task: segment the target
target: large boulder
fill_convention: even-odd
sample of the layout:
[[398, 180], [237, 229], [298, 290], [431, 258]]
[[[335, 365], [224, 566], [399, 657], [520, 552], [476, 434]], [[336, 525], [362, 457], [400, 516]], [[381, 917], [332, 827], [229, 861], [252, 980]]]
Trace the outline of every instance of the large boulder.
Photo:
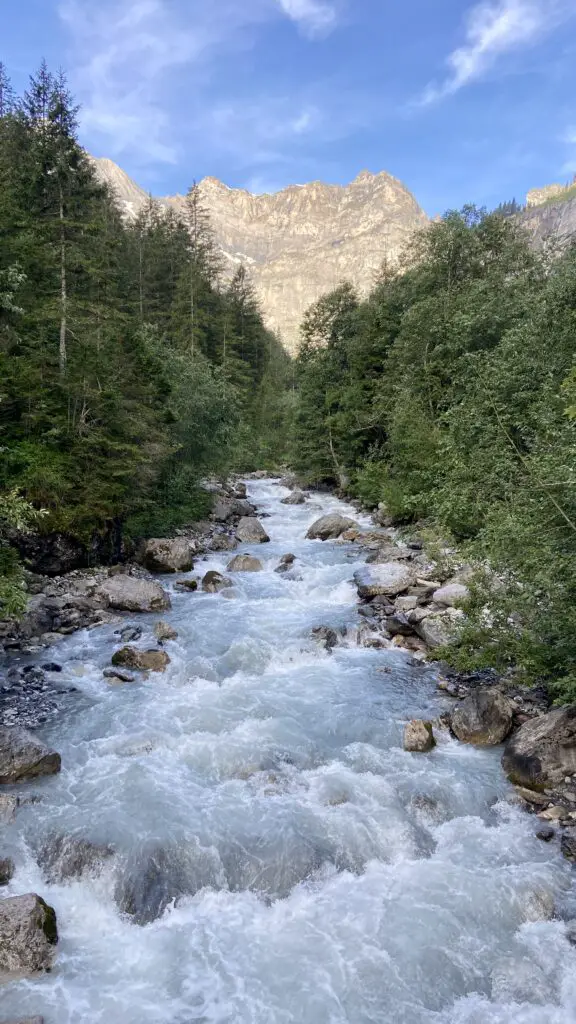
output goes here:
[[213, 518], [218, 522], [225, 523], [236, 517], [252, 517], [255, 513], [255, 509], [253, 505], [244, 498], [233, 497], [231, 498], [220, 498], [215, 505], [212, 514]]
[[280, 502], [285, 505], [300, 505], [306, 503], [306, 496], [302, 491], [296, 490], [284, 499]]
[[207, 549], [211, 551], [231, 551], [238, 547], [238, 540], [234, 535], [225, 533], [217, 533], [212, 536], [207, 545]]
[[455, 607], [467, 601], [470, 596], [470, 592], [467, 586], [461, 583], [453, 582], [445, 585], [438, 589], [433, 593], [432, 600], [437, 604], [449, 607]]
[[249, 555], [236, 555], [228, 564], [226, 568], [227, 571], [242, 572], [257, 572], [263, 570], [262, 562], [258, 559]]
[[217, 593], [225, 589], [234, 586], [231, 580], [215, 570], [211, 570], [206, 573], [202, 581], [202, 591], [209, 593]]
[[403, 562], [388, 562], [379, 565], [369, 566], [364, 566], [353, 575], [360, 597], [365, 599], [383, 595], [390, 597], [394, 597], [408, 589], [414, 581], [414, 572]]
[[119, 574], [104, 581], [96, 588], [95, 596], [107, 606], [119, 610], [138, 612], [147, 612], [162, 611], [171, 608], [170, 598], [157, 581], [142, 579], [123, 574]]
[[405, 751], [410, 752], [419, 752], [423, 753], [431, 751], [437, 743], [434, 738], [432, 725], [429, 721], [417, 720], [412, 720], [405, 724], [403, 739], [403, 746]]
[[143, 544], [140, 551], [140, 560], [150, 571], [160, 573], [187, 572], [193, 568], [192, 551], [190, 541], [182, 537], [177, 538], [154, 538], [146, 540]]
[[570, 705], [565, 707], [557, 708], [540, 717], [527, 721], [507, 742], [502, 759], [502, 765], [508, 777], [514, 784], [537, 790], [552, 789], [563, 781], [565, 777], [576, 772], [576, 705]]
[[452, 713], [450, 723], [452, 732], [460, 741], [480, 746], [493, 746], [503, 742], [510, 732], [513, 724], [514, 705], [498, 689], [477, 689], [462, 701]]
[[143, 651], [133, 647], [125, 646], [113, 654], [112, 659], [112, 665], [141, 671], [164, 672], [171, 659], [165, 651], [154, 650], [154, 649]]
[[55, 910], [36, 894], [28, 894], [0, 900], [0, 975], [31, 975], [51, 969], [55, 958], [58, 936]]
[[0, 783], [7, 784], [25, 781], [40, 776], [57, 774], [61, 768], [61, 761], [60, 754], [51, 749], [31, 733], [23, 729], [8, 727], [0, 727]]
[[48, 882], [53, 883], [59, 883], [72, 879], [81, 878], [84, 874], [97, 875], [102, 871], [105, 863], [114, 853], [114, 848], [108, 845], [94, 843], [84, 838], [64, 835], [50, 835], [43, 839], [41, 848], [38, 854], [38, 862], [42, 869]]
[[353, 529], [359, 529], [358, 523], [351, 519], [339, 514], [329, 514], [321, 517], [312, 524], [308, 530], [306, 535], [307, 539], [319, 539], [323, 541], [340, 537], [346, 530]]
[[242, 517], [236, 528], [236, 537], [242, 543], [262, 543], [269, 542], [270, 538], [262, 525], [256, 517]]
[[[420, 621], [415, 623], [415, 630], [428, 647], [433, 648], [444, 646], [454, 641], [458, 635], [458, 626], [465, 616], [459, 609], [445, 608], [445, 609], [428, 614]], [[410, 622], [420, 617], [411, 612], [408, 617]], [[416, 609], [417, 613], [421, 609]]]

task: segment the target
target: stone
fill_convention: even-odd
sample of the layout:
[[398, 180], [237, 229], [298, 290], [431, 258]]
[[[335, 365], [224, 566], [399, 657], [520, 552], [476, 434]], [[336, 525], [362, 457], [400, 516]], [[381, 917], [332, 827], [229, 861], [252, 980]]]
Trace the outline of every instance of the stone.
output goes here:
[[236, 555], [228, 564], [226, 567], [226, 571], [237, 572], [257, 572], [263, 570], [262, 562], [258, 559], [249, 555]]
[[460, 605], [468, 600], [470, 596], [470, 592], [468, 587], [460, 583], [455, 582], [448, 583], [433, 592], [432, 599], [434, 603], [449, 607], [455, 607]]
[[[449, 617], [447, 613], [449, 608], [442, 612], [432, 611], [415, 624], [415, 629], [418, 634], [430, 648], [440, 647], [454, 642], [458, 635], [458, 626], [460, 619]], [[411, 612], [409, 617], [410, 621], [415, 613]], [[463, 619], [463, 613], [459, 613]]]
[[302, 491], [296, 490], [284, 499], [280, 502], [285, 505], [303, 505], [306, 501], [306, 496]]
[[250, 517], [254, 516], [255, 512], [254, 506], [245, 499], [235, 498], [220, 498], [216, 503], [213, 510], [212, 515], [215, 520], [219, 522], [227, 522], [236, 517]]
[[549, 802], [548, 797], [545, 795], [522, 787], [516, 786], [515, 789], [515, 793], [524, 801], [534, 806], [545, 807]]
[[571, 862], [576, 864], [576, 828], [570, 827], [563, 832], [561, 839], [561, 850], [565, 858]]
[[207, 546], [209, 551], [231, 551], [237, 548], [239, 542], [236, 537], [230, 534], [222, 533], [216, 533], [211, 538]]
[[0, 783], [7, 784], [25, 781], [40, 776], [57, 774], [61, 768], [61, 761], [60, 754], [51, 749], [34, 735], [26, 730], [14, 727], [0, 727]]
[[175, 587], [181, 590], [189, 592], [194, 592], [198, 590], [198, 579], [185, 579], [179, 581], [175, 583]]
[[114, 853], [114, 848], [107, 844], [97, 844], [85, 838], [65, 835], [51, 835], [43, 839], [41, 848], [37, 855], [38, 862], [43, 871], [47, 881], [52, 884], [65, 882], [71, 879], [77, 879], [86, 874], [96, 875], [100, 873], [105, 863]]
[[461, 742], [482, 746], [493, 746], [503, 742], [512, 729], [514, 709], [512, 703], [496, 689], [477, 689], [462, 701], [452, 713], [450, 723], [451, 730]]
[[154, 627], [154, 634], [158, 641], [176, 640], [178, 637], [178, 633], [176, 629], [169, 624], [163, 621], [158, 621]]
[[555, 829], [548, 827], [539, 830], [536, 834], [536, 838], [542, 841], [547, 843], [553, 840], [555, 836]]
[[338, 635], [332, 628], [325, 625], [319, 625], [321, 626], [314, 627], [311, 632], [314, 639], [322, 643], [323, 646], [328, 650], [334, 649], [338, 642]]
[[405, 751], [410, 752], [419, 752], [423, 753], [430, 752], [436, 744], [431, 723], [427, 721], [419, 720], [411, 720], [404, 726], [403, 746]]
[[137, 679], [132, 673], [118, 667], [113, 668], [108, 668], [104, 669], [103, 674], [104, 678], [129, 683], [133, 682]]
[[290, 553], [289, 553], [282, 556], [280, 560], [279, 565], [273, 570], [277, 573], [285, 573], [289, 571], [293, 565], [296, 560], [296, 556]]
[[382, 595], [389, 597], [395, 597], [408, 589], [414, 579], [412, 570], [405, 564], [401, 562], [389, 562], [381, 564], [363, 567], [354, 574], [354, 578], [360, 598], [367, 599]]
[[514, 733], [508, 741], [503, 754], [502, 763], [505, 773], [514, 784], [541, 791], [545, 789], [553, 789], [561, 783], [566, 775], [571, 775], [576, 769], [576, 704], [563, 707], [555, 708], [543, 715], [526, 722]]
[[139, 554], [139, 559], [150, 571], [160, 573], [188, 572], [193, 568], [192, 552], [190, 542], [184, 537], [176, 538], [152, 538], [143, 542]]
[[391, 636], [408, 636], [412, 635], [414, 631], [406, 616], [402, 612], [398, 611], [387, 617], [386, 618], [384, 624], [387, 631]]
[[46, 662], [41, 665], [41, 669], [46, 672], [53, 673], [58, 673], [62, 672], [62, 667], [59, 663], [51, 662]]
[[183, 896], [192, 895], [205, 886], [217, 884], [219, 867], [215, 869], [212, 851], [202, 851], [199, 847], [169, 842], [165, 844], [149, 843], [130, 854], [120, 868], [113, 895], [121, 912], [130, 916], [137, 925], [145, 925], [158, 918], [167, 907]]
[[396, 611], [401, 612], [405, 614], [412, 611], [416, 610], [418, 603], [418, 597], [411, 595], [406, 595], [396, 598], [395, 603], [395, 607]]
[[247, 499], [247, 489], [246, 484], [242, 481], [236, 481], [234, 485], [234, 497], [241, 499]]
[[135, 612], [150, 612], [168, 610], [171, 606], [170, 597], [156, 581], [142, 579], [125, 575], [120, 575], [106, 579], [96, 588], [95, 596], [107, 606], [119, 610]]
[[0, 794], [0, 824], [8, 824], [15, 820], [18, 807], [20, 803], [19, 797], [12, 794]]
[[553, 805], [537, 813], [539, 818], [545, 821], [560, 821], [568, 815], [568, 808], [563, 805]]
[[12, 1019], [8, 1021], [1, 1022], [1, 1024], [45, 1024], [45, 1019], [41, 1016], [36, 1016], [24, 1018]]
[[56, 915], [54, 910], [39, 896], [34, 893], [6, 898], [0, 901], [0, 975], [27, 976], [50, 970], [54, 962], [58, 937]]
[[0, 858], [0, 886], [7, 885], [13, 877], [15, 870], [15, 865], [13, 860], [9, 856], [4, 858]]
[[236, 528], [236, 536], [239, 542], [244, 543], [265, 543], [270, 541], [270, 538], [262, 525], [256, 517], [242, 517]]
[[119, 635], [122, 642], [125, 643], [130, 643], [139, 640], [143, 631], [141, 627], [129, 626], [119, 630], [115, 631], [115, 635]]
[[165, 651], [151, 650], [143, 651], [133, 647], [125, 646], [113, 654], [112, 659], [113, 665], [141, 671], [164, 672], [171, 659]]
[[202, 581], [202, 591], [209, 593], [217, 593], [226, 588], [234, 586], [232, 580], [224, 576], [216, 570], [210, 570], [204, 577]]
[[351, 529], [359, 530], [359, 524], [351, 519], [338, 514], [329, 514], [321, 517], [312, 524], [309, 528], [306, 535], [307, 539], [319, 539], [323, 541], [340, 537], [346, 530]]

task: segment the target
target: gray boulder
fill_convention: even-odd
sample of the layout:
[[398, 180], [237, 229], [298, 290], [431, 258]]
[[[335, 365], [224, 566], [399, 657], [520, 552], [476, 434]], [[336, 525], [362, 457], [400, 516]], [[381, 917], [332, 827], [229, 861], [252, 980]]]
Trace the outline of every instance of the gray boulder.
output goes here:
[[576, 864], [576, 826], [565, 830], [562, 835], [561, 842], [561, 850], [564, 856], [571, 862]]
[[450, 607], [458, 606], [468, 600], [470, 596], [470, 592], [467, 586], [461, 583], [453, 582], [445, 585], [438, 589], [433, 593], [432, 600], [437, 604]]
[[25, 781], [40, 776], [57, 774], [61, 768], [61, 761], [60, 754], [51, 749], [30, 732], [19, 728], [5, 727], [0, 727], [0, 783], [7, 784]]
[[329, 651], [338, 645], [338, 636], [335, 630], [328, 626], [323, 625], [312, 628], [312, 635], [314, 639], [318, 641]]
[[10, 794], [0, 794], [0, 824], [8, 824], [15, 820], [16, 814], [21, 800], [16, 795]]
[[270, 538], [262, 525], [256, 517], [242, 517], [236, 528], [236, 537], [242, 543], [265, 543], [270, 541]]
[[226, 568], [227, 571], [238, 572], [257, 572], [263, 570], [263, 566], [260, 560], [250, 555], [236, 555], [228, 564]]
[[428, 721], [418, 720], [412, 720], [406, 723], [404, 730], [403, 743], [404, 750], [408, 752], [430, 752], [436, 744], [434, 737], [432, 724]]
[[202, 581], [202, 591], [209, 593], [217, 593], [226, 588], [234, 586], [233, 585], [232, 581], [217, 571], [211, 569], [204, 577]]
[[42, 869], [48, 882], [53, 883], [59, 883], [72, 879], [81, 878], [84, 874], [97, 875], [102, 871], [105, 863], [115, 852], [112, 846], [101, 844], [96, 844], [84, 838], [64, 835], [50, 835], [43, 840], [41, 849], [38, 854], [38, 862]]
[[141, 671], [164, 672], [171, 659], [165, 651], [154, 650], [154, 649], [143, 651], [133, 647], [125, 646], [113, 654], [112, 659], [113, 666], [120, 667], [124, 667]]
[[144, 541], [140, 551], [140, 560], [150, 571], [160, 573], [187, 572], [193, 568], [192, 552], [190, 542], [182, 537], [177, 538], [155, 538]]
[[162, 611], [171, 608], [170, 597], [163, 589], [158, 582], [125, 575], [117, 575], [104, 581], [96, 588], [95, 596], [107, 606], [115, 609], [136, 612], [145, 612]]
[[503, 768], [509, 778], [514, 784], [537, 790], [552, 789], [563, 782], [565, 776], [576, 772], [576, 704], [554, 709], [542, 716], [524, 723], [507, 742], [502, 759]]
[[289, 553], [287, 553], [280, 558], [279, 565], [273, 570], [277, 573], [286, 573], [291, 569], [293, 565], [296, 560], [296, 555]]
[[9, 857], [0, 858], [0, 887], [8, 884], [14, 875], [15, 867], [14, 861]]
[[404, 562], [388, 562], [383, 564], [363, 567], [354, 574], [354, 578], [358, 591], [359, 596], [364, 599], [371, 598], [381, 595], [394, 597], [407, 590], [414, 581], [414, 573]]
[[346, 530], [353, 529], [359, 529], [358, 523], [351, 519], [338, 514], [329, 514], [321, 517], [312, 524], [308, 530], [306, 535], [307, 539], [319, 539], [323, 541], [340, 537]]
[[[432, 612], [415, 625], [416, 632], [430, 648], [440, 647], [452, 642], [458, 637], [458, 625], [464, 618], [463, 613], [456, 609], [446, 609], [445, 610]], [[410, 613], [408, 617], [412, 623], [414, 613]], [[448, 614], [451, 612], [456, 614]]]
[[450, 722], [451, 730], [460, 741], [480, 746], [493, 746], [503, 742], [512, 729], [513, 721], [514, 705], [497, 689], [479, 689], [474, 691], [460, 703], [452, 713]]
[[306, 503], [306, 497], [302, 491], [296, 490], [284, 499], [280, 502], [285, 505], [300, 505]]
[[234, 498], [222, 498], [217, 501], [212, 512], [212, 516], [216, 521], [224, 523], [229, 521], [237, 517], [252, 517], [255, 513], [255, 509], [253, 505], [244, 498], [232, 497]]
[[158, 641], [176, 640], [178, 637], [178, 633], [176, 629], [169, 624], [163, 621], [158, 621], [154, 627], [154, 634]]
[[225, 533], [215, 533], [208, 543], [207, 548], [211, 551], [231, 551], [237, 548], [239, 542], [235, 536]]
[[56, 915], [54, 909], [36, 894], [21, 895], [0, 900], [0, 974], [26, 976], [50, 970], [54, 962], [58, 937]]

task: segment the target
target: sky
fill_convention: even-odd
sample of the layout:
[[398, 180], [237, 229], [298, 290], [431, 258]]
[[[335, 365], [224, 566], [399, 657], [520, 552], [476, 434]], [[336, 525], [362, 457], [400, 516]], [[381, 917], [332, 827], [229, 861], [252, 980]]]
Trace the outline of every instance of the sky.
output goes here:
[[430, 216], [471, 201], [489, 208], [513, 197], [523, 202], [527, 190], [554, 181], [570, 181], [576, 172], [576, 0], [195, 0], [0, 0], [0, 56], [19, 92], [44, 56], [52, 69], [64, 68], [80, 105], [80, 141], [93, 155], [111, 157], [141, 185], [155, 194], [183, 193], [193, 181], [211, 174], [231, 186], [262, 192], [315, 179], [344, 185], [362, 170], [387, 171], [404, 181]]

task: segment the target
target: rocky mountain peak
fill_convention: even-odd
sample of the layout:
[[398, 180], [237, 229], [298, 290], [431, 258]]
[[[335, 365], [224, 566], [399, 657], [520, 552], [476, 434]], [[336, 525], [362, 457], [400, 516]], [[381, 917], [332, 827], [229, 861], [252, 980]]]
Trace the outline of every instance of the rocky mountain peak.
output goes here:
[[[269, 326], [277, 331], [289, 351], [294, 352], [298, 347], [300, 323], [307, 308], [323, 294], [331, 290], [344, 280], [349, 280], [363, 293], [370, 288], [383, 262], [395, 262], [415, 231], [427, 224], [428, 218], [406, 186], [384, 171], [376, 174], [364, 169], [351, 183], [343, 186], [316, 181], [287, 187], [275, 193], [252, 194], [244, 189], [230, 187], [212, 176], [205, 177], [198, 185], [229, 275], [242, 262], [248, 266]], [[148, 194], [111, 160], [103, 158], [93, 160], [98, 175], [116, 194], [127, 217], [135, 217], [148, 199]], [[161, 205], [181, 211], [185, 199], [179, 195], [158, 199]]]

